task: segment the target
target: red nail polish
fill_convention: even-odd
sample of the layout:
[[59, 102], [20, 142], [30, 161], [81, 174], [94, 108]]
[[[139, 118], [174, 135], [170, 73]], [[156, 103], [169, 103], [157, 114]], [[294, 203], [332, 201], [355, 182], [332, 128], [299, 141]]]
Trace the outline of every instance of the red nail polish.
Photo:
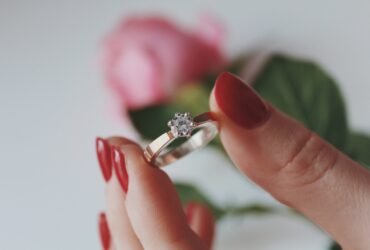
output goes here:
[[105, 213], [100, 213], [99, 216], [99, 220], [98, 224], [100, 237], [102, 244], [103, 250], [109, 250], [111, 240], [110, 233]]
[[192, 202], [193, 203], [188, 203], [185, 208], [185, 212], [187, 219], [188, 223], [190, 224], [192, 221], [194, 213], [196, 206], [196, 204]]
[[111, 178], [112, 172], [111, 150], [109, 143], [105, 140], [101, 138], [96, 138], [96, 150], [99, 163], [105, 181], [107, 181]]
[[121, 150], [113, 146], [111, 147], [112, 155], [113, 165], [116, 175], [121, 186], [124, 192], [127, 193], [128, 187], [128, 176], [126, 167], [124, 154], [121, 151]]
[[244, 83], [241, 79], [230, 73], [225, 72], [217, 77], [215, 88], [215, 98], [220, 109], [233, 121], [239, 125], [247, 129], [253, 129], [263, 124], [268, 118], [270, 113], [268, 107], [262, 99], [251, 87]]

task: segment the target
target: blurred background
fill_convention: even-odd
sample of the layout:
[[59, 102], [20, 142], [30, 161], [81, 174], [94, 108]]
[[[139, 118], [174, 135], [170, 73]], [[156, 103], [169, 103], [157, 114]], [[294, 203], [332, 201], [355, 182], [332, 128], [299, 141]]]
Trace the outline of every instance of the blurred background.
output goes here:
[[[231, 57], [254, 48], [278, 51], [316, 61], [336, 79], [345, 96], [351, 127], [370, 133], [369, 100], [370, 94], [370, 28], [370, 3], [365, 1], [261, 1], [96, 1], [77, 0], [71, 1], [42, 1], [0, 0], [0, 171], [0, 249], [61, 250], [101, 249], [97, 229], [97, 214], [104, 209], [104, 183], [96, 160], [94, 140], [96, 136], [121, 135], [128, 133], [121, 121], [109, 112], [110, 93], [105, 86], [99, 59], [103, 38], [123, 17], [135, 14], [160, 14], [186, 26], [193, 26], [202, 12], [212, 13], [220, 19], [227, 31], [225, 44], [227, 55]], [[264, 250], [327, 249], [331, 242], [328, 236], [303, 218], [283, 214], [263, 216], [246, 216], [239, 218], [226, 218], [219, 223], [215, 249], [259, 249]], [[193, 182], [218, 204], [242, 204], [249, 201], [257, 201], [279, 206], [272, 198], [253, 184], [246, 181], [234, 171], [227, 160], [207, 147], [167, 169], [173, 179]]]

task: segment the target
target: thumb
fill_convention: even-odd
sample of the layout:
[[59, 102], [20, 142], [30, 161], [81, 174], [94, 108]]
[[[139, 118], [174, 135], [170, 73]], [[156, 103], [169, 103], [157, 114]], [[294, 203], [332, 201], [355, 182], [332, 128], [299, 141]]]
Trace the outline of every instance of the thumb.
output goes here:
[[273, 108], [237, 77], [229, 73], [223, 73], [218, 77], [210, 99], [211, 110], [215, 113], [220, 123], [220, 137], [227, 152], [235, 164], [241, 171], [283, 203], [297, 209], [318, 224], [327, 231], [346, 249], [366, 249], [370, 243], [368, 235], [370, 228], [370, 215], [368, 211], [370, 204], [370, 173], [309, 130], [297, 122]]

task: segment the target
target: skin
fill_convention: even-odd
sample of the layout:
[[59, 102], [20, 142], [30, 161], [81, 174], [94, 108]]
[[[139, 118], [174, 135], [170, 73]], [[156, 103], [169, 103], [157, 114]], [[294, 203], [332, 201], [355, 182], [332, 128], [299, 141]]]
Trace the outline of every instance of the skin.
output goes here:
[[[220, 136], [223, 144], [231, 159], [241, 172], [263, 188], [281, 202], [298, 210], [337, 240], [344, 249], [362, 250], [369, 249], [370, 243], [370, 185], [370, 173], [295, 121], [271, 107], [272, 113], [267, 122], [255, 129], [247, 130], [232, 122], [219, 108], [212, 92], [209, 105], [220, 123]], [[194, 205], [190, 222], [186, 219], [186, 215], [170, 178], [162, 170], [149, 166], [142, 157], [142, 150], [136, 143], [124, 138], [112, 137], [107, 139], [110, 144], [119, 146], [125, 156], [129, 180], [128, 193], [124, 193], [119, 184], [114, 172], [111, 179], [106, 184], [107, 217], [112, 239], [111, 249], [119, 250], [128, 249], [138, 250], [143, 249], [179, 249], [211, 249], [214, 229], [214, 222], [210, 211], [201, 205]]]

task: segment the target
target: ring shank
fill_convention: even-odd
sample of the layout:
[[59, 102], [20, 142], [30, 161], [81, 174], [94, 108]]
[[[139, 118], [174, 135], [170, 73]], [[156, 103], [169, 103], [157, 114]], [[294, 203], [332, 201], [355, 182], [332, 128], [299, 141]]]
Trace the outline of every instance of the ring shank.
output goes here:
[[195, 122], [194, 130], [199, 130], [190, 136], [190, 138], [175, 148], [166, 150], [167, 146], [177, 138], [170, 132], [165, 133], [156, 139], [146, 147], [144, 151], [144, 155], [147, 161], [159, 167], [165, 166], [183, 157], [191, 152], [195, 150], [203, 147], [209, 143], [218, 133], [218, 125], [217, 121], [213, 118], [211, 112], [206, 112], [194, 118], [194, 124]]

